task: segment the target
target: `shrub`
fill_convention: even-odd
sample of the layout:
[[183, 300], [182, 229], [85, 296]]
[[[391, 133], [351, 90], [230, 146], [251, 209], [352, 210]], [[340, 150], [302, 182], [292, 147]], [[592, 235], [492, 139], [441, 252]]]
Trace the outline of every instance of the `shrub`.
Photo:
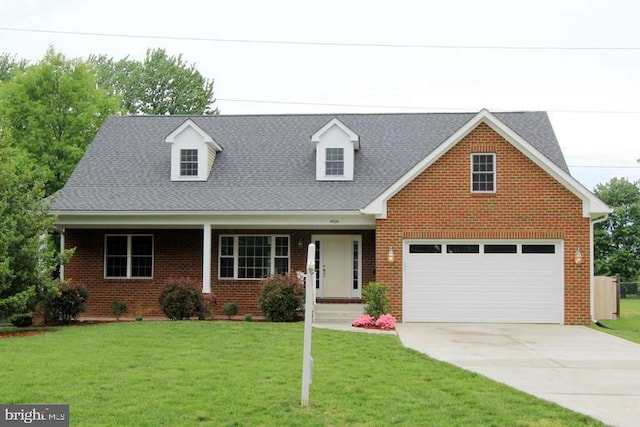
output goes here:
[[200, 318], [204, 318], [204, 303], [202, 295], [199, 291], [195, 289], [195, 282], [189, 278], [171, 278], [159, 298], [159, 302], [163, 313], [171, 320], [181, 320], [196, 316]]
[[89, 292], [84, 288], [80, 286], [72, 286], [65, 284], [60, 287], [60, 293], [56, 295], [54, 294], [47, 296], [43, 305], [45, 318], [46, 322], [53, 323], [60, 323], [67, 324], [76, 319], [79, 314], [86, 310], [85, 303], [89, 296]]
[[236, 315], [238, 311], [238, 305], [237, 303], [232, 301], [232, 302], [225, 303], [222, 307], [223, 312], [228, 318], [230, 320], [232, 316]]
[[141, 321], [143, 320], [143, 316], [141, 315], [137, 315], [135, 319], [137, 321]]
[[253, 318], [252, 314], [250, 313], [246, 313], [244, 317], [244, 321], [248, 322], [252, 322]]
[[111, 310], [118, 321], [120, 317], [120, 316], [126, 312], [127, 310], [127, 303], [123, 301], [119, 300], [115, 300], [111, 302]]
[[375, 319], [371, 315], [365, 314], [359, 317], [353, 321], [352, 326], [357, 327], [370, 327], [374, 326], [375, 322]]
[[396, 321], [395, 317], [390, 314], [382, 314], [375, 322], [375, 327], [380, 329], [387, 330], [391, 330], [395, 329]]
[[378, 282], [370, 282], [363, 291], [366, 301], [365, 310], [364, 308], [365, 313], [377, 318], [385, 313], [389, 313], [390, 309], [387, 296], [387, 288], [385, 284]]
[[296, 275], [287, 274], [283, 275], [274, 275], [262, 281], [262, 289], [258, 302], [268, 321], [279, 322], [284, 322], [295, 321], [297, 312], [301, 309], [304, 300], [304, 293], [302, 285], [300, 281]]
[[10, 316], [8, 320], [11, 324], [17, 327], [27, 327], [32, 325], [33, 321], [33, 313], [17, 313]]

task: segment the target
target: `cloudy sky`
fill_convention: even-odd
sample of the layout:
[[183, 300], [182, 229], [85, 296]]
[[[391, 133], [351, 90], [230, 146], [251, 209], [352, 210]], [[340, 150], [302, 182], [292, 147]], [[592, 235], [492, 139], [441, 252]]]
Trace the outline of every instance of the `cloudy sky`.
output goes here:
[[180, 54], [215, 82], [217, 104], [223, 114], [263, 114], [284, 113], [477, 111], [483, 107], [493, 111], [547, 110], [573, 175], [589, 189], [616, 176], [640, 179], [640, 137], [637, 130], [640, 120], [640, 3], [636, 0], [535, 0], [431, 1], [325, 0], [316, 2], [285, 0], [253, 1], [245, 0], [165, 2], [140, 0], [1, 0], [0, 5], [0, 50], [33, 61], [40, 59], [49, 45], [70, 57], [86, 57], [91, 53], [141, 59], [149, 48], [163, 47], [171, 54]]

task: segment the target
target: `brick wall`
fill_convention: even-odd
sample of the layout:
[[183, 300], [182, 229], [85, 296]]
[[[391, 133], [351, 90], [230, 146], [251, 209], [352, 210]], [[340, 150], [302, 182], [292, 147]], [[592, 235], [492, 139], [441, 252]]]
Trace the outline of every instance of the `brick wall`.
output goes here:
[[[67, 229], [65, 235], [65, 248], [76, 248], [76, 252], [65, 268], [65, 278], [73, 283], [85, 286], [91, 292], [84, 317], [112, 317], [110, 305], [113, 300], [124, 300], [128, 306], [126, 317], [143, 316], [162, 316], [158, 302], [158, 298], [170, 277], [192, 277], [198, 290], [202, 289], [202, 230], [113, 230]], [[251, 313], [255, 316], [263, 315], [257, 303], [260, 290], [260, 280], [219, 280], [217, 267], [219, 234], [274, 234], [289, 235], [291, 248], [290, 271], [305, 271], [307, 248], [313, 234], [361, 234], [363, 245], [363, 284], [375, 279], [375, 233], [372, 229], [367, 231], [287, 230], [268, 231], [262, 230], [212, 230], [211, 299], [216, 302], [211, 311], [212, 316], [222, 316], [221, 305], [234, 300], [239, 306], [239, 314]], [[154, 238], [154, 279], [104, 279], [104, 234], [127, 234], [152, 234]]]
[[[564, 239], [565, 324], [588, 324], [590, 320], [590, 278], [589, 239], [590, 219], [582, 217], [582, 202], [485, 124], [481, 124], [448, 152], [391, 199], [387, 206], [387, 219], [376, 221], [377, 256], [377, 280], [389, 285], [392, 310], [401, 320], [402, 300], [402, 241], [408, 238], [447, 239]], [[496, 194], [471, 194], [470, 189], [470, 154], [483, 152], [496, 153], [497, 189]], [[577, 266], [574, 261], [574, 250], [581, 247], [583, 262]], [[386, 261], [389, 246], [394, 248], [395, 261], [392, 265]]]

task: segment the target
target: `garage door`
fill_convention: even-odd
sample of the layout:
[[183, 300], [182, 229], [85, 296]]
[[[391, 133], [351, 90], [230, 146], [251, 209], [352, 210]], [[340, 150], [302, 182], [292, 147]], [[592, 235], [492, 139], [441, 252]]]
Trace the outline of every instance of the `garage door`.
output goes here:
[[526, 323], [563, 323], [563, 293], [564, 284], [562, 242], [528, 242], [494, 241], [483, 242], [419, 241], [409, 240], [404, 242], [403, 315], [405, 322], [483, 322]]

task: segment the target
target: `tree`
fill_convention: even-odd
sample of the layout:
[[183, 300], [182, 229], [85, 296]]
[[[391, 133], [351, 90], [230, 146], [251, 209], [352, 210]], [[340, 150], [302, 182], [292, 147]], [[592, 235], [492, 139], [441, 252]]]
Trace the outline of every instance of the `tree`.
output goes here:
[[27, 65], [27, 61], [23, 59], [17, 60], [16, 56], [8, 53], [2, 53], [0, 56], [0, 82], [6, 81], [13, 77], [14, 72], [18, 71], [23, 72]]
[[215, 101], [213, 94], [213, 80], [205, 79], [193, 64], [188, 64], [182, 59], [182, 55], [174, 56], [168, 56], [164, 49], [149, 49], [143, 62], [125, 58], [118, 61], [103, 55], [97, 56], [90, 56], [88, 62], [95, 67], [99, 85], [122, 98], [122, 107], [130, 114], [136, 115], [141, 114], [159, 115], [172, 114], [218, 114], [218, 109], [211, 106]]
[[44, 57], [38, 64], [26, 67], [23, 73], [16, 74], [9, 80], [0, 85], [0, 136], [5, 142], [24, 151], [32, 161], [33, 165], [41, 169], [45, 179], [45, 194], [50, 195], [63, 186], [106, 117], [119, 111], [119, 99], [107, 94], [103, 89], [97, 88], [95, 76], [88, 66], [79, 60], [69, 60], [49, 47]]
[[636, 281], [640, 272], [640, 181], [631, 182], [624, 178], [613, 178], [607, 183], [597, 185], [594, 191], [596, 195], [614, 210], [606, 221], [596, 224], [594, 232], [595, 269], [596, 275], [611, 275], [620, 274], [623, 281]]
[[48, 234], [55, 221], [54, 217], [49, 216], [47, 203], [43, 203], [44, 190], [42, 183], [36, 177], [28, 159], [19, 151], [0, 144], [0, 155], [3, 160], [0, 164], [0, 316], [8, 316], [15, 313], [22, 313], [32, 310], [38, 301], [57, 291], [59, 284], [53, 277], [53, 273], [59, 263], [66, 262], [72, 253], [69, 249], [60, 254], [54, 246], [53, 241]]

